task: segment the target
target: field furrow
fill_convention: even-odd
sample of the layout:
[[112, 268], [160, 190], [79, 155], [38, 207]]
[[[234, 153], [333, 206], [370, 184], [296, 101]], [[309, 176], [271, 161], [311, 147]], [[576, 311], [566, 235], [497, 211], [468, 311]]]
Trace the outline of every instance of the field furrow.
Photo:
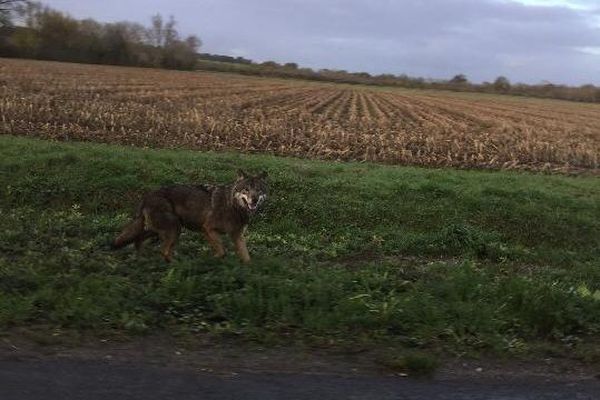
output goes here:
[[600, 172], [600, 105], [493, 95], [395, 89], [370, 89], [366, 87], [269, 79], [203, 72], [186, 72], [62, 63], [0, 59], [0, 128], [3, 134], [23, 135], [62, 140], [87, 140], [140, 146], [264, 152], [303, 157], [451, 167], [524, 169], [563, 172]]

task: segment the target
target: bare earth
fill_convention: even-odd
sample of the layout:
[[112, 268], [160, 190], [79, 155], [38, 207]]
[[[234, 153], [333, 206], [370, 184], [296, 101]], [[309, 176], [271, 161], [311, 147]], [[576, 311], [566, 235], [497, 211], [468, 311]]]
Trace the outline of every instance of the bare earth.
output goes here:
[[432, 379], [405, 377], [385, 369], [374, 361], [376, 357], [372, 350], [355, 352], [278, 347], [266, 349], [259, 347], [207, 340], [191, 349], [180, 347], [167, 337], [151, 337], [125, 342], [95, 339], [76, 348], [62, 345], [38, 345], [11, 335], [0, 340], [0, 400], [25, 399], [313, 399], [316, 395], [321, 399], [547, 399], [600, 399], [600, 381], [597, 367], [580, 365], [571, 361], [547, 359], [538, 362], [447, 360]]

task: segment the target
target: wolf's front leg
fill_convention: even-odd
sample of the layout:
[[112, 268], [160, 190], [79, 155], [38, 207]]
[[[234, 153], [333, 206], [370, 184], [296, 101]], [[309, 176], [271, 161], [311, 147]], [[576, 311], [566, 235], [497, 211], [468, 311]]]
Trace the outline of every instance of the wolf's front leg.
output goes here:
[[250, 263], [250, 257], [247, 249], [246, 242], [243, 232], [235, 233], [231, 235], [232, 239], [234, 243], [236, 252], [239, 257], [243, 263]]
[[203, 232], [206, 239], [213, 250], [215, 258], [221, 258], [225, 256], [225, 249], [221, 241], [221, 238], [218, 232], [206, 228]]

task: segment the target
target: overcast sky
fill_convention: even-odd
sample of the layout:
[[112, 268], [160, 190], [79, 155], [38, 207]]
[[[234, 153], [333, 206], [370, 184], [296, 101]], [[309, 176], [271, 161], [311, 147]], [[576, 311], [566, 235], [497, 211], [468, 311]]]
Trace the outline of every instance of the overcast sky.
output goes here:
[[600, 0], [84, 0], [47, 0], [42, 2], [79, 18], [90, 17], [105, 22], [127, 20], [147, 24], [152, 14], [175, 15], [181, 34], [197, 34], [205, 42], [201, 51], [245, 57], [258, 61], [296, 62], [302, 66], [382, 73], [406, 74], [431, 78], [448, 78], [458, 73], [465, 73], [471, 81], [493, 80], [499, 75], [504, 75], [514, 82], [538, 83], [544, 80], [567, 84], [600, 83]]

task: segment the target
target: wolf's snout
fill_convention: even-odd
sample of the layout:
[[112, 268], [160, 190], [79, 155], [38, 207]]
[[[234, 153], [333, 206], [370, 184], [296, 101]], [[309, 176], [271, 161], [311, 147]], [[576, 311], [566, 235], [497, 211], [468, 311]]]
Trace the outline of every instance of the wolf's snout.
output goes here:
[[258, 207], [259, 203], [257, 199], [253, 199], [248, 203], [248, 207], [250, 210], [254, 210]]

